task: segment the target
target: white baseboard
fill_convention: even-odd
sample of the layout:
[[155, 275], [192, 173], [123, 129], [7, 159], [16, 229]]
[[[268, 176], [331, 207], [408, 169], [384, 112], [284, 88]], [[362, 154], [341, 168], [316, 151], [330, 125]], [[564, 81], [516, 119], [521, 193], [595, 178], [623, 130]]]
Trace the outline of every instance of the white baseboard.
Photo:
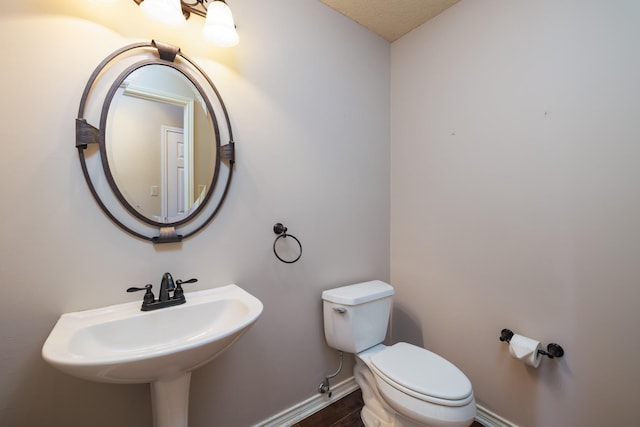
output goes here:
[[518, 426], [503, 418], [491, 411], [485, 408], [481, 405], [476, 405], [477, 411], [476, 416], [476, 420], [484, 426], [487, 427], [518, 427]]
[[[283, 411], [253, 426], [254, 427], [289, 427], [301, 421], [356, 390], [359, 388], [353, 377], [351, 377], [331, 387], [332, 397], [330, 398], [325, 394], [318, 394]], [[486, 427], [519, 427], [480, 405], [477, 405], [477, 409], [476, 420]]]
[[318, 394], [283, 411], [266, 420], [255, 425], [254, 427], [288, 427], [293, 425], [326, 407], [359, 388], [353, 377], [331, 386], [332, 395], [330, 399], [326, 394]]

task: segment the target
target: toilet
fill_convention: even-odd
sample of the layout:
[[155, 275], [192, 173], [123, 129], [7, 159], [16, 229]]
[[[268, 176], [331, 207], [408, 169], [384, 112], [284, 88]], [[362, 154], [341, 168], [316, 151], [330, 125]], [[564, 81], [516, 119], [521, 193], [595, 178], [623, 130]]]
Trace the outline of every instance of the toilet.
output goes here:
[[354, 377], [362, 392], [364, 404], [361, 414], [362, 420], [367, 427], [469, 427], [473, 422], [477, 411], [471, 383], [461, 370], [442, 357], [423, 348], [402, 342], [387, 346], [382, 344], [386, 337], [394, 291], [393, 287], [383, 281], [375, 280], [327, 290], [322, 293], [325, 337], [329, 346], [341, 351], [354, 354], [356, 359]]

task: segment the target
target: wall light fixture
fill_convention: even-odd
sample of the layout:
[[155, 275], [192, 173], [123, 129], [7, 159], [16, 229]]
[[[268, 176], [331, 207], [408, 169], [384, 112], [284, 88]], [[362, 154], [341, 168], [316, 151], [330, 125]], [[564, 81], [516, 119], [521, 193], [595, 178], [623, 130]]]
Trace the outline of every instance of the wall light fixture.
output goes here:
[[169, 25], [179, 25], [185, 23], [192, 13], [205, 18], [205, 23], [202, 31], [205, 39], [221, 47], [229, 47], [237, 45], [239, 40], [231, 11], [225, 0], [134, 0], [148, 15], [157, 20]]

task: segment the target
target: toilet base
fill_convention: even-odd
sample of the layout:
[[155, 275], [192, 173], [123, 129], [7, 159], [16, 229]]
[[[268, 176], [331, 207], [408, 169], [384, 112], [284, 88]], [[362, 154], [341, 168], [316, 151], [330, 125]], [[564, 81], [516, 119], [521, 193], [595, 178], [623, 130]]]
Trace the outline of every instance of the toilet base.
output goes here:
[[395, 420], [395, 411], [385, 403], [377, 388], [374, 376], [367, 366], [356, 356], [356, 364], [354, 368], [354, 377], [361, 390], [363, 398], [364, 404], [361, 414], [361, 418], [366, 427], [396, 427]]

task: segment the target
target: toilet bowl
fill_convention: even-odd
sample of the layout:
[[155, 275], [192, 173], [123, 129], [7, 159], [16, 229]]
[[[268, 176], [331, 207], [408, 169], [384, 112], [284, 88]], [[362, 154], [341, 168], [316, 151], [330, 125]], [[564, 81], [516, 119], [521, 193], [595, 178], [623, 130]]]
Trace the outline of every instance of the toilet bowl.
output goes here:
[[[470, 381], [459, 369], [445, 359], [425, 349], [406, 343], [397, 343], [389, 347], [380, 344], [356, 355], [356, 363], [366, 366], [371, 373], [378, 393], [389, 408], [405, 418], [398, 419], [393, 426], [467, 427], [472, 423], [476, 413], [475, 401]], [[364, 387], [369, 387], [370, 379]]]
[[329, 345], [339, 350], [356, 354], [354, 378], [362, 390], [364, 405], [361, 415], [366, 427], [468, 427], [475, 419], [476, 407], [471, 383], [461, 370], [442, 357], [423, 348], [406, 343], [397, 343], [389, 347], [382, 344], [388, 326], [393, 288], [382, 281], [371, 281], [329, 290], [323, 292], [323, 304], [325, 336]]

